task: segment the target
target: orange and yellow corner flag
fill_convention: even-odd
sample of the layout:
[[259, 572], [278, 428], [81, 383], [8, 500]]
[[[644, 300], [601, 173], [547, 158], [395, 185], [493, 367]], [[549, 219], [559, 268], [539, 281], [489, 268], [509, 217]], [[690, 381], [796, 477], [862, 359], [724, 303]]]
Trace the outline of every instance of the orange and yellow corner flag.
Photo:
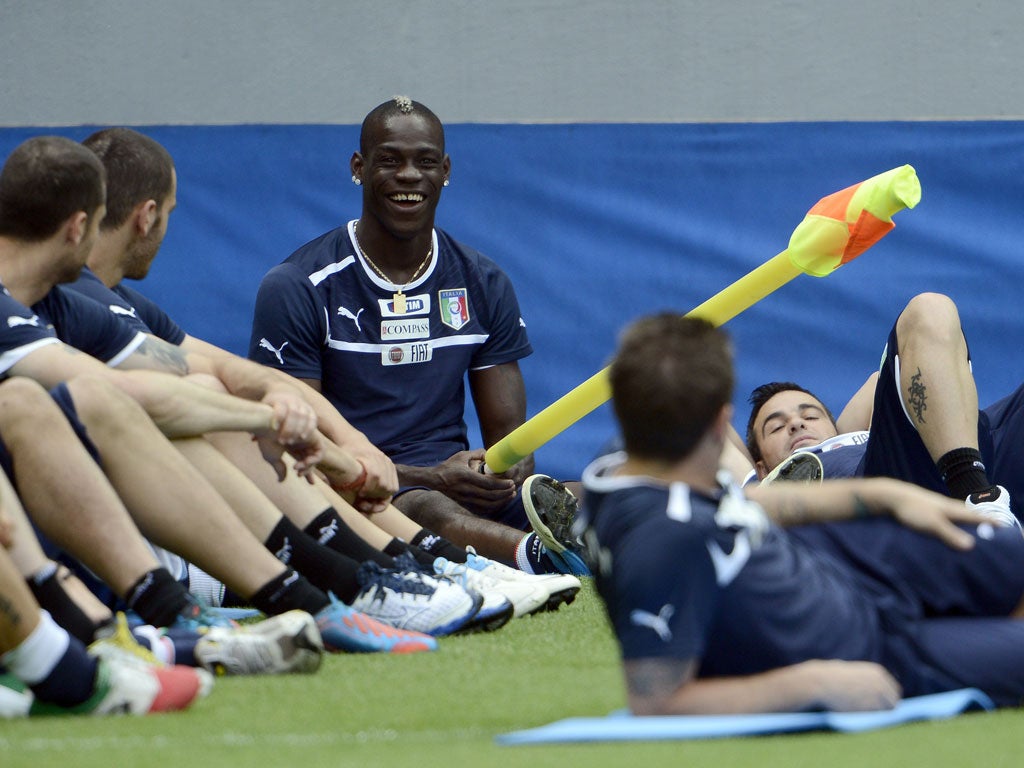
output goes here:
[[[904, 165], [873, 177], [823, 198], [811, 208], [792, 234], [788, 248], [689, 312], [688, 316], [701, 317], [717, 325], [723, 324], [801, 273], [824, 277], [863, 253], [893, 228], [892, 216], [901, 209], [915, 207], [921, 198], [921, 189], [913, 166]], [[609, 399], [611, 395], [606, 368], [592, 376], [489, 448], [485, 457], [486, 468], [495, 473], [502, 473]]]

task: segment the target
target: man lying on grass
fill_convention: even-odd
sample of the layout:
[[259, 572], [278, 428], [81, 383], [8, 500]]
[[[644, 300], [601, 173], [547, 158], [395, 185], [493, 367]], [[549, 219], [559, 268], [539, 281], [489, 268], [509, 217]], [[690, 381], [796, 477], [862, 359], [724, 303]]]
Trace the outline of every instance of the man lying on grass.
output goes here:
[[[610, 370], [613, 403], [625, 450], [599, 459], [585, 470], [585, 538], [598, 588], [620, 644], [631, 710], [639, 715], [741, 713], [818, 709], [865, 710], [892, 708], [900, 698], [976, 686], [1002, 706], [1018, 705], [1024, 695], [1024, 623], [1010, 618], [1024, 609], [1024, 541], [1016, 529], [999, 527], [957, 501], [887, 478], [836, 481], [814, 486], [783, 484], [749, 490], [752, 501], [717, 469], [732, 411], [733, 369], [727, 336], [704, 321], [662, 314], [640, 321], [626, 331]], [[804, 527], [835, 532], [811, 546], [796, 534]]]

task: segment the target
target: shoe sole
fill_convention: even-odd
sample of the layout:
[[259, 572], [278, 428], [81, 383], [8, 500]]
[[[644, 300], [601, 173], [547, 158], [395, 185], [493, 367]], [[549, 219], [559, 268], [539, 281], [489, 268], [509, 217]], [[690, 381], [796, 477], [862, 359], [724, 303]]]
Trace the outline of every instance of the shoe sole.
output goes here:
[[[533, 499], [534, 481], [548, 480], [563, 498], [569, 497], [576, 501], [574, 496], [559, 482], [546, 475], [531, 475], [524, 483], [522, 489], [523, 505], [532, 528], [547, 548], [559, 555], [567, 550], [566, 541], [556, 535], [555, 531], [567, 534], [575, 517], [576, 509], [568, 510], [565, 504], [559, 504], [556, 509], [550, 510], [546, 507], [538, 510]], [[558, 519], [552, 519], [553, 512], [558, 514]], [[570, 538], [566, 534], [565, 539]]]
[[493, 632], [505, 626], [514, 617], [514, 606], [510, 603], [500, 611], [492, 612], [490, 616], [480, 617], [479, 613], [470, 620], [464, 627], [454, 634], [468, 634], [480, 632]]

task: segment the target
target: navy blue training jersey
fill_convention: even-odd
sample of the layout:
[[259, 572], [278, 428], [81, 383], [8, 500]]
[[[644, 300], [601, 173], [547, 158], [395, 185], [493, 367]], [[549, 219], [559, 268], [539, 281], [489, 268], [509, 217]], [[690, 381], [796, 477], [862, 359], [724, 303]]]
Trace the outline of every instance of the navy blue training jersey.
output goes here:
[[251, 360], [281, 369], [296, 377], [321, 381], [323, 394], [345, 418], [394, 460], [409, 465], [433, 465], [469, 447], [463, 415], [465, 406], [464, 377], [468, 371], [516, 361], [532, 352], [511, 282], [493, 261], [435, 229], [433, 255], [422, 276], [404, 288], [405, 312], [392, 301], [397, 287], [383, 279], [356, 253], [351, 222], [303, 246], [264, 277], [257, 296], [249, 353]]
[[728, 503], [698, 494], [682, 483], [667, 485], [648, 478], [615, 476], [610, 473], [624, 460], [621, 453], [597, 459], [584, 473], [586, 514], [597, 537], [603, 562], [595, 578], [625, 659], [668, 657], [680, 660], [698, 659], [701, 676], [747, 675], [816, 658], [882, 660], [883, 652], [880, 612], [857, 575], [826, 556], [796, 544], [776, 526], [769, 524], [760, 507], [743, 499], [736, 488], [724, 493]]
[[102, 306], [93, 300], [57, 285], [40, 301], [28, 308], [13, 299], [5, 289], [0, 294], [0, 374], [5, 375], [16, 362], [39, 347], [60, 341], [114, 366], [134, 351], [145, 337], [120, 321]]
[[180, 345], [186, 334], [158, 305], [136, 290], [121, 284], [109, 289], [90, 269], [84, 268], [78, 281], [68, 284], [68, 288], [89, 297], [98, 302], [123, 321], [140, 331], [154, 335], [174, 345]]

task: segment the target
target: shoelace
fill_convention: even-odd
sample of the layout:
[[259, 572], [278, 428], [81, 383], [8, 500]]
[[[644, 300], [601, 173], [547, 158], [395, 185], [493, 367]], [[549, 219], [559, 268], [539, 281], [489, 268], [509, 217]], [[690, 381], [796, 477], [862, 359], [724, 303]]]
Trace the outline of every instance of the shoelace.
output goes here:
[[382, 601], [386, 598], [386, 588], [398, 593], [429, 597], [435, 593], [436, 587], [429, 584], [423, 579], [423, 575], [418, 573], [381, 568], [379, 564], [371, 561], [363, 564], [360, 568], [357, 576], [361, 585], [374, 589], [374, 594], [372, 599]]

